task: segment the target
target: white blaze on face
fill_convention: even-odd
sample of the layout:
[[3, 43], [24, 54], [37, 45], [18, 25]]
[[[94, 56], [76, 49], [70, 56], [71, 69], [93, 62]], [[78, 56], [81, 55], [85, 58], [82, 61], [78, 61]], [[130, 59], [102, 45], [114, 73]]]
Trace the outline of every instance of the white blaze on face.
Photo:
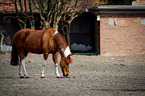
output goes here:
[[70, 49], [68, 46], [64, 51], [64, 55], [66, 58], [71, 54]]

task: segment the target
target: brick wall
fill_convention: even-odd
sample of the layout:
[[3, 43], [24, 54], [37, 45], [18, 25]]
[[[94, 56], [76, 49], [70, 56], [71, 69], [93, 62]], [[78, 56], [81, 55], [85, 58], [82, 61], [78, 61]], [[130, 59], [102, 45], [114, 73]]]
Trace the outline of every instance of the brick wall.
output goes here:
[[101, 55], [119, 55], [136, 54], [145, 54], [145, 19], [145, 15], [143, 14], [126, 14], [128, 13], [121, 14], [117, 14], [113, 13], [115, 14], [101, 14], [100, 27], [100, 47]]
[[144, 5], [145, 5], [145, 0], [135, 0], [137, 1], [133, 1], [132, 4], [133, 6]]

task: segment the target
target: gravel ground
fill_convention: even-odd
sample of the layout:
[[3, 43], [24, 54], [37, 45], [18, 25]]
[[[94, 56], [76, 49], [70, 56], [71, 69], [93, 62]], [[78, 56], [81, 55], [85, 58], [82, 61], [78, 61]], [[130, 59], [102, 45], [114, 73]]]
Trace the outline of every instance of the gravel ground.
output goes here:
[[[41, 66], [42, 61], [43, 59], [42, 55], [33, 54], [29, 54], [26, 59], [26, 65], [27, 71], [30, 77], [31, 78], [28, 78], [20, 79], [18, 75], [18, 66], [15, 67], [10, 65], [10, 53], [6, 54], [0, 54], [0, 96], [145, 96], [145, 55], [141, 55], [119, 56], [98, 56], [92, 55], [94, 56], [82, 55], [74, 55], [73, 58], [74, 61], [71, 68], [71, 78], [56, 78], [55, 74], [54, 73], [54, 65], [51, 58], [51, 55], [49, 56], [48, 61], [45, 72], [46, 78], [40, 78]], [[33, 62], [29, 62], [30, 59]]]

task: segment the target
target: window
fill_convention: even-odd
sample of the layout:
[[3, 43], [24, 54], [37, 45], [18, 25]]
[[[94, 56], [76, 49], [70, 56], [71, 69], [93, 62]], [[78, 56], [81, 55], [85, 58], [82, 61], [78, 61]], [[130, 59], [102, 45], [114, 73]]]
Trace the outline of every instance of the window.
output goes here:
[[141, 20], [141, 25], [145, 25], [145, 20]]

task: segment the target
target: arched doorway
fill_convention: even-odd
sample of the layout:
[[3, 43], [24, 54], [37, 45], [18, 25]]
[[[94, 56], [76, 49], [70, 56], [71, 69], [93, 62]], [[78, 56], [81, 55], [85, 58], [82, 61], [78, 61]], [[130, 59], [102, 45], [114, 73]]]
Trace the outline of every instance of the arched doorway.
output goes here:
[[95, 34], [95, 28], [96, 16], [94, 14], [90, 13], [84, 13], [82, 14], [73, 20], [73, 21], [71, 25], [70, 39], [71, 43], [71, 50], [75, 52], [94, 52], [92, 53], [96, 52], [96, 45], [95, 41], [96, 43], [95, 39], [96, 41], [95, 37], [96, 39]]

